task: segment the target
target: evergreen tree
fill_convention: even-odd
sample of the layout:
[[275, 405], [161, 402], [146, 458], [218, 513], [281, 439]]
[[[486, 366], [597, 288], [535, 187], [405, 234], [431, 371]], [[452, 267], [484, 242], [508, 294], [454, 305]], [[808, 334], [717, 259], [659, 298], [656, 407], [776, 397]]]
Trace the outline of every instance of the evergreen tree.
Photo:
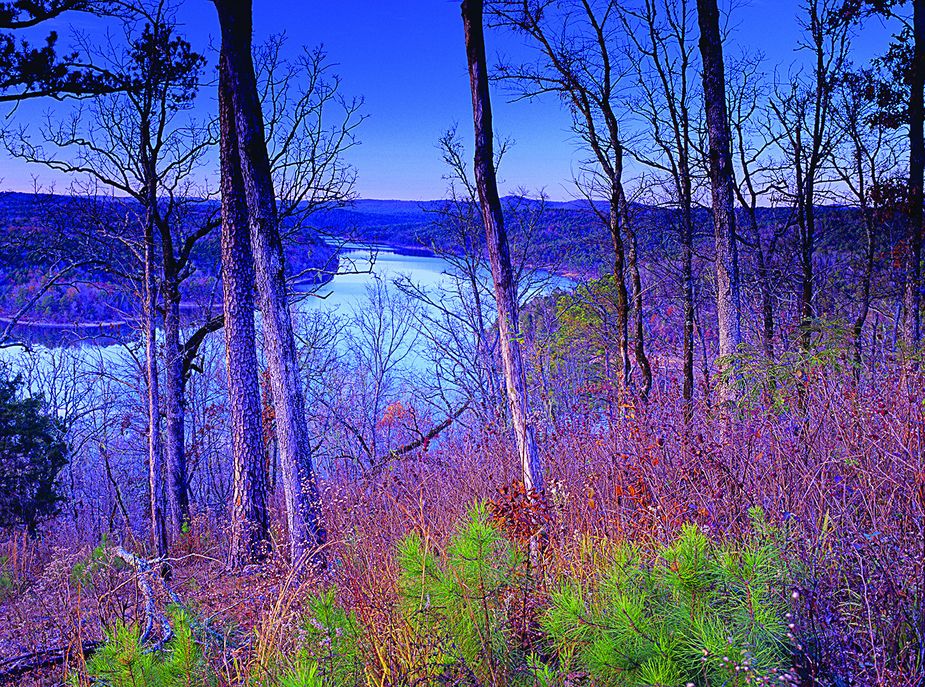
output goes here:
[[61, 53], [58, 49], [56, 31], [49, 32], [43, 45], [36, 46], [17, 37], [22, 31], [55, 19], [68, 12], [82, 12], [101, 13], [105, 11], [104, 3], [99, 0], [18, 0], [14, 2], [0, 2], [0, 102], [18, 101], [31, 98], [49, 96], [56, 98], [90, 96], [113, 91], [119, 88], [118, 80], [110, 73], [86, 64], [77, 52]]
[[56, 487], [57, 477], [67, 462], [67, 445], [64, 440], [64, 429], [61, 421], [48, 413], [41, 396], [24, 398], [21, 393], [21, 382], [19, 378], [13, 379], [0, 378], [0, 528], [25, 526], [32, 535], [41, 521], [56, 514], [62, 498]]

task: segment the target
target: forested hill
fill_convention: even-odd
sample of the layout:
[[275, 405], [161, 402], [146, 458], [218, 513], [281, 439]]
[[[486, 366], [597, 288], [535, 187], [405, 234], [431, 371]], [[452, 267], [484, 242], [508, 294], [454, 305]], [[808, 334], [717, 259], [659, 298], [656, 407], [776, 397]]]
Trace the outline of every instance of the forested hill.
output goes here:
[[[544, 201], [510, 196], [503, 199], [511, 242], [516, 246], [529, 237], [534, 262], [562, 272], [585, 276], [595, 275], [612, 268], [613, 250], [609, 231], [601, 218], [607, 215], [607, 203], [598, 203], [596, 214], [586, 200]], [[443, 200], [420, 201], [363, 199], [356, 201], [349, 206], [317, 212], [311, 217], [311, 224], [328, 236], [401, 248], [434, 248], [453, 253], [460, 249], [451, 214], [458, 211], [458, 206], [448, 212], [449, 204]], [[633, 203], [631, 217], [643, 260], [674, 254], [680, 250], [676, 213], [670, 209]], [[829, 206], [818, 209], [820, 251], [839, 250], [847, 246], [857, 246], [862, 239], [855, 211], [841, 206]], [[761, 207], [757, 214], [761, 232], [770, 235], [779, 234], [793, 220], [792, 209]], [[712, 238], [712, 221], [708, 208], [695, 208], [694, 241], [708, 246]]]
[[[130, 247], [137, 240], [138, 222], [125, 219], [138, 209], [130, 201], [9, 192], [0, 194], [0, 254], [0, 317], [16, 313], [50, 274], [68, 264], [79, 264], [65, 288], [51, 289], [30, 312], [30, 319], [46, 322], [105, 321], [129, 307], [116, 296], [126, 290], [109, 288], [140, 269]], [[363, 200], [341, 208], [324, 209], [288, 222], [286, 258], [290, 276], [336, 267], [335, 246], [342, 241], [380, 244], [399, 249], [428, 249], [458, 254], [471, 239], [481, 251], [481, 231], [476, 225], [460, 230], [460, 220], [478, 223], [478, 213], [462, 204], [451, 208], [446, 201]], [[610, 270], [614, 253], [602, 206], [596, 214], [585, 201], [555, 202], [511, 197], [504, 198], [509, 235], [515, 251], [529, 243], [528, 260], [533, 264], [576, 276], [594, 276]], [[217, 226], [197, 243], [183, 284], [184, 302], [214, 300], [219, 264], [218, 202], [190, 200], [188, 209], [178, 215], [185, 234], [194, 233], [207, 221]], [[643, 262], [675, 255], [680, 248], [673, 211], [634, 204], [632, 218]], [[820, 251], [854, 245], [860, 240], [849, 210], [828, 207], [820, 212]], [[763, 229], [773, 234], [788, 222], [788, 211], [764, 209], [758, 214]], [[713, 230], [708, 211], [696, 211], [695, 242], [708, 244]]]
[[[594, 269], [607, 258], [609, 242], [606, 230], [584, 201], [564, 202], [541, 201], [526, 198], [508, 197], [503, 200], [508, 213], [509, 232], [514, 243], [522, 242], [526, 234], [530, 234], [531, 251], [537, 262], [571, 271]], [[418, 201], [362, 199], [347, 207], [320, 211], [313, 216], [312, 222], [325, 233], [358, 241], [410, 248], [424, 247], [453, 252], [459, 249], [448, 215], [448, 202], [440, 200]]]
[[[142, 276], [142, 214], [140, 205], [129, 199], [6, 192], [0, 194], [0, 320], [22, 314], [21, 322], [69, 324], [99, 322], [119, 322], [133, 317], [137, 308], [133, 297]], [[219, 203], [215, 200], [182, 199], [170, 213], [171, 230], [176, 233], [174, 251], [185, 250], [184, 243], [191, 245], [181, 276], [180, 291], [185, 312], [207, 304], [213, 307], [221, 300], [218, 284], [220, 265]], [[317, 232], [296, 215], [282, 222], [286, 237], [286, 262], [290, 275], [302, 281], [322, 279], [337, 267], [336, 248], [318, 238]]]

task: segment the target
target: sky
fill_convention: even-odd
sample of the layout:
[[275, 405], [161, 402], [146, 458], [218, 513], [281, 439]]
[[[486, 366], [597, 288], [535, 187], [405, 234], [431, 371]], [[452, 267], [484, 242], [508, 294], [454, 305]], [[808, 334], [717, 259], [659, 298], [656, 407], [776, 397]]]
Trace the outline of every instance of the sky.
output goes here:
[[[437, 142], [442, 133], [455, 124], [466, 144], [471, 141], [471, 105], [458, 0], [254, 0], [255, 42], [284, 31], [290, 48], [323, 45], [341, 77], [344, 95], [364, 97], [367, 119], [357, 133], [361, 143], [347, 156], [358, 172], [356, 191], [363, 198], [420, 200], [444, 197], [447, 184]], [[514, 143], [499, 173], [503, 193], [525, 188], [532, 192], [544, 191], [551, 199], [564, 200], [574, 197], [570, 181], [582, 157], [569, 130], [570, 117], [554, 97], [527, 102], [512, 102], [508, 92], [495, 88], [493, 101], [496, 135], [510, 137]], [[769, 72], [777, 65], [785, 71], [803, 58], [795, 49], [799, 36], [797, 16], [801, 0], [738, 0], [731, 14], [731, 37], [727, 52], [744, 45], [765, 55]], [[214, 50], [219, 42], [215, 8], [209, 0], [183, 0], [179, 12], [182, 33], [214, 63]], [[3, 156], [0, 189], [29, 191], [37, 184], [63, 192], [67, 179], [7, 158]], [[855, 40], [856, 59], [861, 62], [881, 52], [889, 37], [889, 28], [869, 22]], [[486, 40], [491, 62], [499, 55], [516, 58], [530, 53], [520, 38], [503, 32], [489, 30]], [[51, 107], [62, 107], [51, 101], [28, 103], [6, 113], [6, 123], [26, 124], [37, 121]], [[58, 29], [65, 41], [69, 25], [94, 31], [93, 19], [70, 18]], [[196, 106], [205, 112], [216, 104], [209, 85]]]

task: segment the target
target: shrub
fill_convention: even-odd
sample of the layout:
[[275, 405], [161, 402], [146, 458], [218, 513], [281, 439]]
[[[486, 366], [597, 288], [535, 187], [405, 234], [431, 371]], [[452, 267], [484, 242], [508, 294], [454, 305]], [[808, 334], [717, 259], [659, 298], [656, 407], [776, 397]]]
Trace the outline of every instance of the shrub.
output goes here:
[[335, 587], [310, 598], [308, 604], [309, 616], [303, 623], [302, 629], [306, 642], [306, 648], [300, 656], [288, 682], [284, 680], [283, 684], [301, 687], [318, 684], [343, 686], [363, 683], [363, 663], [360, 648], [362, 629], [353, 613], [347, 611], [337, 603]]
[[636, 544], [617, 545], [606, 568], [590, 582], [567, 580], [556, 589], [540, 623], [563, 661], [562, 670], [579, 669], [600, 683], [617, 686], [734, 685], [758, 684], [772, 678], [780, 685], [788, 678], [789, 652], [785, 602], [781, 590], [784, 571], [778, 550], [758, 511], [754, 511], [755, 534], [743, 544], [715, 544], [695, 525], [685, 525], [674, 543], [660, 548], [651, 563]]
[[200, 647], [194, 638], [190, 619], [185, 612], [173, 608], [170, 613], [175, 635], [165, 646], [163, 651], [151, 651], [140, 644], [140, 631], [138, 627], [117, 623], [106, 635], [106, 641], [94, 654], [87, 664], [87, 671], [94, 683], [111, 687], [206, 687], [214, 682]]
[[20, 379], [9, 380], [3, 377], [0, 369], [0, 528], [24, 526], [33, 534], [41, 521], [56, 514], [62, 497], [56, 489], [56, 478], [67, 462], [67, 446], [63, 438], [64, 430], [61, 421], [46, 412], [42, 397], [20, 398]]
[[9, 557], [5, 556], [0, 556], [0, 603], [13, 593], [16, 585], [13, 571], [9, 561]]
[[441, 557], [429, 542], [418, 534], [408, 535], [399, 545], [399, 588], [406, 617], [417, 632], [439, 637], [438, 650], [434, 651], [432, 668], [449, 671], [457, 670], [464, 681], [480, 684], [510, 684], [526, 673], [526, 657], [513, 637], [508, 619], [508, 609], [517, 584], [522, 581], [523, 556], [490, 522], [485, 508], [478, 504], [457, 527]]

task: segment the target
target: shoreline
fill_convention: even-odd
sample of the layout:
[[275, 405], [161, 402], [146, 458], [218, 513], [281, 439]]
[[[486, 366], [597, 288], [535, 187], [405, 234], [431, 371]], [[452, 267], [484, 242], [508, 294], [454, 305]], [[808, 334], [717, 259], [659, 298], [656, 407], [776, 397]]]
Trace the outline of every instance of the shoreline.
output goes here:
[[[141, 318], [127, 317], [118, 319], [98, 321], [64, 321], [29, 319], [20, 319], [11, 330], [30, 343], [47, 343], [51, 340], [58, 344], [73, 344], [88, 341], [99, 343], [103, 341], [118, 342], [138, 329]], [[333, 271], [318, 270], [290, 283], [294, 291], [301, 292], [330, 283], [334, 279], [342, 256], [352, 253], [386, 252], [399, 257], [413, 257], [440, 259], [440, 255], [432, 249], [422, 246], [383, 242], [362, 243], [346, 241], [339, 246], [333, 245], [337, 266]], [[219, 312], [222, 305], [219, 299], [206, 306], [202, 306], [190, 301], [181, 303], [181, 312], [188, 316]], [[574, 281], [585, 279], [590, 276], [575, 269], [550, 271], [557, 276]], [[0, 328], [8, 326], [14, 320], [11, 314], [0, 314]]]

